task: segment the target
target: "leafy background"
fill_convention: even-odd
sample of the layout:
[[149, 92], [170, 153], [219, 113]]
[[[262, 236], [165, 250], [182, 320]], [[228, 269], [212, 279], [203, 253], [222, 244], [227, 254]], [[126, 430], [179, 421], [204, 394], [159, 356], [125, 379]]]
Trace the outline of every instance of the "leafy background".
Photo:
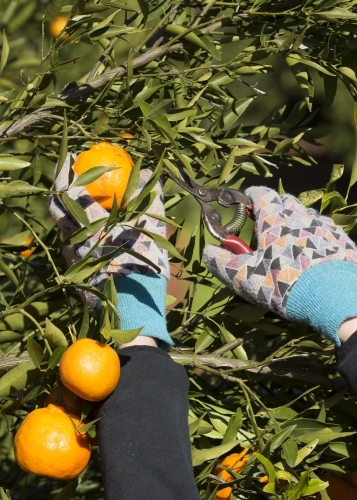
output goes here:
[[[101, 296], [110, 314], [91, 319], [75, 291], [78, 286], [89, 289], [88, 278], [102, 264], [86, 257], [76, 269], [66, 269], [59, 232], [47, 210], [48, 195], [52, 192], [55, 168], [61, 168], [67, 151], [81, 151], [96, 142], [107, 140], [126, 148], [134, 158], [137, 168], [151, 167], [164, 181], [169, 228], [172, 271], [168, 301], [168, 326], [177, 346], [169, 352], [175, 361], [186, 366], [190, 380], [190, 432], [197, 485], [203, 499], [214, 499], [219, 484], [213, 470], [225, 455], [248, 445], [250, 458], [244, 470], [234, 474], [232, 499], [276, 498], [294, 500], [301, 497], [328, 500], [327, 483], [319, 479], [323, 471], [336, 474], [351, 482], [350, 472], [356, 470], [356, 399], [336, 372], [334, 346], [303, 325], [291, 325], [267, 311], [241, 301], [209, 274], [200, 259], [204, 242], [214, 242], [202, 225], [198, 204], [164, 175], [180, 165], [201, 184], [214, 188], [224, 184], [239, 190], [258, 183], [297, 194], [304, 203], [332, 216], [354, 239], [356, 231], [356, 201], [357, 161], [355, 151], [356, 54], [357, 10], [356, 1], [321, 0], [245, 1], [133, 0], [123, 1], [1, 0], [0, 120], [0, 254], [0, 386], [1, 408], [0, 423], [1, 499], [104, 499], [96, 446], [90, 466], [79, 478], [68, 485], [23, 473], [15, 463], [12, 446], [14, 433], [27, 413], [42, 403], [57, 380], [56, 366], [67, 345], [80, 336], [105, 336], [111, 343], [123, 339], [118, 317], [109, 305], [116, 302], [109, 282]], [[149, 206], [149, 196], [133, 203], [127, 212], [112, 209], [107, 226], [135, 217]], [[74, 203], [70, 211], [82, 228], [72, 241], [80, 241], [96, 230]], [[66, 27], [56, 39], [50, 36], [50, 26], [60, 13], [69, 17]], [[241, 235], [249, 244], [253, 233], [253, 223], [248, 221]], [[129, 132], [134, 136], [129, 143], [119, 134]], [[29, 258], [21, 252], [32, 248], [36, 249]], [[269, 483], [259, 482], [267, 474]]]

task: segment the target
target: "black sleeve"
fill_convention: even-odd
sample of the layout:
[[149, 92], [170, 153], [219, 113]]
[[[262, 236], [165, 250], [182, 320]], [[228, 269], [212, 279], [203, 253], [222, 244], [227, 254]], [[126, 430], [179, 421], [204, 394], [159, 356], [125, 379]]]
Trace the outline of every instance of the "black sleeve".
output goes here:
[[115, 392], [103, 403], [98, 415], [103, 417], [98, 423], [98, 431], [101, 465], [106, 500], [200, 500], [193, 473], [188, 426], [188, 379], [184, 368], [173, 361], [167, 353], [158, 348], [146, 346], [132, 346], [119, 351], [121, 366], [121, 376]]
[[337, 369], [345, 379], [348, 383], [352, 392], [357, 396], [357, 330], [341, 347], [337, 349], [336, 358], [337, 356]]

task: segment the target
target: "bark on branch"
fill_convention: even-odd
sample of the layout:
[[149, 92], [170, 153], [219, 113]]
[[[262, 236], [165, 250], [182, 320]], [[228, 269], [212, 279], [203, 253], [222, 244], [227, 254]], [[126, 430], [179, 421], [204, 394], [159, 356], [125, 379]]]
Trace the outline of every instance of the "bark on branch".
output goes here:
[[[55, 98], [67, 104], [72, 104], [79, 101], [86, 96], [101, 88], [114, 79], [122, 77], [127, 72], [127, 63], [124, 64], [88, 81], [77, 88], [72, 88], [67, 90], [64, 88]], [[33, 112], [24, 117], [17, 120], [4, 130], [0, 132], [0, 138], [5, 138], [15, 136], [24, 129], [41, 121], [51, 118], [59, 108], [54, 106], [44, 109], [40, 109]], [[167, 54], [173, 52], [182, 51], [184, 46], [180, 43], [167, 47], [156, 47], [151, 49], [134, 59], [132, 63], [133, 68], [143, 66], [156, 59], [161, 58]]]
[[[206, 355], [183, 354], [171, 351], [170, 355], [173, 360], [179, 364], [203, 369], [207, 368], [222, 369], [238, 369], [270, 378], [287, 378], [300, 380], [308, 383], [312, 385], [319, 385], [330, 389], [339, 391], [348, 387], [346, 382], [341, 378], [329, 378], [319, 374], [311, 372], [305, 369], [298, 369], [290, 362], [285, 359], [281, 361], [277, 359], [264, 366], [256, 367], [257, 362], [251, 361], [243, 361], [236, 359], [231, 359], [213, 355]], [[0, 373], [9, 371], [12, 368], [20, 364], [31, 361], [27, 353], [25, 352], [20, 356], [13, 354], [0, 357]], [[235, 373], [231, 374], [222, 372], [218, 375], [227, 381], [236, 382]]]

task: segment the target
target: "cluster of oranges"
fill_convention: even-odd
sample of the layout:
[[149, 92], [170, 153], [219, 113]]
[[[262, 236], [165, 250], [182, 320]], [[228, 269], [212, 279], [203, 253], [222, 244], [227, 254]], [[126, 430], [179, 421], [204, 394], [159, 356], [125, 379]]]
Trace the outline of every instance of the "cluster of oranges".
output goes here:
[[[61, 383], [46, 399], [44, 408], [39, 408], [28, 414], [16, 434], [14, 442], [14, 450], [18, 464], [25, 471], [61, 480], [69, 480], [75, 478], [87, 466], [91, 451], [91, 440], [86, 432], [81, 431], [82, 424], [80, 415], [84, 400], [95, 402], [101, 401], [110, 395], [117, 385], [120, 375], [120, 365], [118, 356], [109, 345], [87, 338], [76, 341], [66, 350], [60, 361], [59, 372]], [[108, 142], [102, 142], [79, 154], [73, 166], [73, 170], [79, 176], [95, 166], [106, 166], [114, 168], [85, 186], [88, 192], [106, 211], [111, 209], [115, 197], [120, 208], [133, 165], [133, 160], [125, 150]]]
[[91, 439], [87, 433], [81, 431], [82, 424], [80, 414], [83, 404], [83, 400], [94, 402], [104, 399], [111, 394], [117, 385], [120, 375], [120, 367], [119, 358], [115, 351], [108, 345], [88, 338], [84, 338], [77, 341], [66, 350], [60, 362], [59, 372], [61, 383], [60, 390], [57, 386], [46, 399], [44, 408], [39, 408], [33, 411], [25, 418], [16, 434], [14, 442], [14, 449], [17, 462], [24, 471], [61, 480], [71, 480], [84, 470], [90, 460], [91, 446]]

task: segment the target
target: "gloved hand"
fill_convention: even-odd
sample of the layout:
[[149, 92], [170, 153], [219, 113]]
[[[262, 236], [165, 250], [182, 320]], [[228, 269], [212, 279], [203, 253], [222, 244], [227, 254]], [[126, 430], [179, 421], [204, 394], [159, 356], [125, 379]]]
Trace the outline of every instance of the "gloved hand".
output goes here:
[[250, 254], [236, 255], [221, 247], [207, 245], [204, 250], [203, 259], [210, 272], [236, 293], [246, 300], [262, 306], [290, 320], [308, 323], [339, 346], [341, 344], [337, 332], [342, 322], [349, 318], [357, 316], [357, 247], [341, 228], [337, 227], [331, 219], [321, 215], [314, 209], [307, 209], [294, 197], [288, 194], [281, 196], [275, 191], [265, 187], [251, 187], [245, 193], [252, 200], [256, 223], [257, 250]]
[[[118, 310], [120, 317], [120, 327], [125, 330], [144, 327], [140, 335], [155, 337], [169, 345], [173, 344], [166, 327], [166, 290], [170, 272], [167, 251], [161, 247], [147, 235], [134, 228], [139, 227], [162, 236], [166, 237], [166, 223], [146, 214], [129, 223], [117, 224], [105, 237], [97, 248], [92, 248], [102, 236], [103, 227], [83, 243], [64, 246], [64, 256], [69, 267], [89, 254], [96, 258], [112, 251], [114, 247], [121, 247], [107, 265], [90, 277], [89, 283], [101, 290], [109, 276], [113, 275], [116, 288], [119, 295]], [[90, 196], [84, 187], [76, 187], [68, 189], [68, 183], [71, 155], [74, 160], [77, 156], [68, 154], [64, 165], [55, 182], [54, 190], [65, 191], [68, 196], [79, 203], [85, 211], [91, 223], [108, 217], [108, 212]], [[61, 230], [64, 240], [80, 229], [66, 209], [59, 197], [54, 195], [50, 199], [49, 209]], [[163, 195], [161, 185], [157, 183], [154, 189], [157, 194], [148, 210], [148, 214], [164, 216]], [[101, 302], [94, 294], [87, 292], [81, 296], [93, 312], [100, 310]], [[149, 180], [152, 174], [151, 170], [145, 169], [141, 173], [137, 189], [130, 199], [136, 197]], [[161, 274], [141, 260], [125, 252], [125, 247], [147, 258], [161, 269]]]

